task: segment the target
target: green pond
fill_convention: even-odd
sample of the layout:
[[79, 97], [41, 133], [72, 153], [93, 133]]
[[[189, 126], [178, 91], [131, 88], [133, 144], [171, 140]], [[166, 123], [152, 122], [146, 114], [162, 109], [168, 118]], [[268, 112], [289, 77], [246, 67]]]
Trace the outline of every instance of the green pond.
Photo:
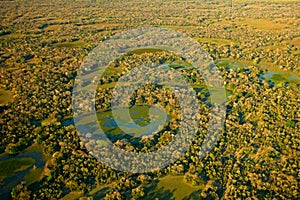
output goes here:
[[229, 67], [233, 69], [237, 69], [239, 67], [243, 67], [241, 68], [246, 67], [248, 66], [248, 65], [244, 63], [235, 62], [231, 61], [223, 60], [218, 60], [215, 62], [217, 66]]
[[300, 84], [300, 77], [299, 77], [295, 75], [290, 72], [280, 72], [268, 71], [267, 73], [263, 75], [264, 78], [268, 80], [270, 80], [277, 84], [281, 83], [285, 83], [285, 82], [293, 84]]
[[[296, 84], [300, 84], [300, 78], [299, 76], [292, 73], [293, 72], [285, 71], [275, 71], [269, 70], [267, 66], [263, 65], [262, 64], [262, 69], [267, 69], [267, 72], [261, 76], [261, 78], [272, 81], [273, 82], [278, 85], [279, 84], [285, 83]], [[215, 62], [218, 66], [222, 66], [229, 67], [233, 69], [242, 68], [244, 68], [248, 66], [248, 64], [230, 61], [224, 60], [219, 60]]]

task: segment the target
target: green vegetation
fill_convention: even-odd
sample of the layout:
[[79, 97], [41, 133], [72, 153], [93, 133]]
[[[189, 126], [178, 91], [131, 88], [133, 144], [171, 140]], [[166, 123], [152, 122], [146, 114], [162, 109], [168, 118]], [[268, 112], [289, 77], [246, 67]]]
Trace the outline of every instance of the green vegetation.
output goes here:
[[43, 171], [43, 169], [34, 167], [34, 168], [31, 169], [28, 174], [26, 174], [24, 178], [26, 181], [28, 185], [29, 185], [38, 181], [39, 181]]
[[259, 19], [249, 18], [245, 18], [239, 22], [240, 24], [248, 26], [253, 27], [260, 30], [281, 30], [287, 28], [288, 28], [288, 26], [287, 24], [275, 23], [271, 20], [267, 19]]
[[296, 122], [294, 121], [288, 121], [286, 124], [286, 126], [293, 128], [297, 127], [296, 126]]
[[[4, 159], [0, 163], [0, 180], [13, 180], [8, 185], [0, 185], [0, 199], [90, 199], [121, 200], [125, 199], [140, 200], [149, 196], [154, 199], [299, 199], [299, 132], [300, 128], [299, 107], [300, 48], [299, 31], [299, 0], [183, 1], [164, 0], [150, 1], [106, 1], [102, 0], [82, 1], [57, 1], [51, 5], [47, 0], [32, 1], [0, 1], [1, 22], [0, 39], [0, 152]], [[125, 30], [151, 26], [173, 29], [195, 39], [215, 61], [222, 76], [227, 93], [225, 126], [214, 148], [200, 160], [200, 145], [207, 134], [211, 108], [210, 100], [219, 98], [222, 91], [214, 87], [215, 95], [209, 93], [202, 77], [184, 58], [158, 48], [142, 48], [131, 51], [111, 63], [100, 78], [95, 97], [95, 106], [99, 123], [112, 143], [125, 151], [145, 153], [155, 151], [172, 142], [180, 125], [181, 112], [178, 100], [170, 88], [149, 84], [136, 90], [130, 100], [132, 122], [128, 123], [123, 115], [119, 116], [124, 128], [129, 128], [134, 122], [145, 127], [150, 124], [149, 107], [158, 103], [168, 115], [166, 123], [152, 136], [146, 137], [142, 134], [126, 134], [114, 123], [110, 102], [113, 89], [121, 76], [133, 69], [146, 63], [154, 63], [171, 67], [183, 76], [194, 89], [199, 103], [199, 129], [189, 150], [176, 161], [165, 168], [146, 174], [137, 174], [117, 171], [98, 161], [88, 150], [104, 145], [104, 140], [88, 141], [80, 136], [72, 120], [72, 90], [79, 67], [90, 51], [100, 43]], [[91, 87], [89, 83], [96, 80], [92, 72], [82, 85], [82, 90]], [[92, 118], [85, 115], [80, 123], [89, 126]], [[126, 158], [120, 160], [117, 155], [109, 159], [127, 162]], [[14, 176], [20, 171], [28, 173], [23, 177]], [[35, 153], [43, 151], [43, 155], [35, 157]], [[163, 114], [157, 109], [156, 118]], [[175, 83], [177, 90], [181, 90], [181, 85]], [[89, 104], [82, 102], [83, 110]]]
[[288, 72], [269, 72], [263, 76], [268, 80], [274, 81], [273, 82], [278, 84], [279, 83], [285, 83], [296, 84], [300, 84], [300, 78], [299, 78]]
[[11, 99], [12, 96], [10, 92], [2, 89], [0, 89], [0, 106], [2, 105], [6, 105]]
[[[119, 134], [124, 133], [124, 130], [132, 131], [134, 134], [135, 130], [130, 126], [133, 124], [127, 122], [122, 115], [122, 112], [117, 112], [120, 114], [117, 116], [113, 116], [111, 109], [106, 111], [102, 111], [97, 113], [97, 115], [98, 121], [103, 131], [107, 134]], [[149, 116], [149, 108], [151, 107], [144, 105], [138, 105], [140, 106], [135, 106], [130, 108], [130, 113], [131, 117], [133, 120], [133, 122], [140, 126], [145, 126], [149, 124], [151, 120]], [[78, 123], [78, 124], [88, 126], [93, 116], [84, 116]], [[162, 116], [161, 112], [164, 112], [157, 108], [153, 110], [152, 111], [152, 115], [153, 119], [158, 118]], [[118, 119], [123, 125], [120, 127], [116, 124], [114, 119]], [[140, 132], [140, 131], [134, 136], [136, 137], [140, 137], [139, 133], [140, 134], [142, 134], [148, 130], [146, 128], [144, 132]], [[96, 129], [96, 127], [95, 127], [91, 127], [89, 128]]]
[[71, 200], [78, 199], [84, 195], [84, 193], [83, 192], [79, 192], [75, 191], [76, 192], [71, 192], [63, 197], [59, 199], [62, 200]]
[[5, 161], [0, 161], [0, 182], [4, 182], [3, 181], [6, 177], [10, 177], [12, 175], [17, 172], [23, 171], [27, 169], [33, 165], [35, 161], [33, 158], [21, 158], [17, 159], [12, 159]]
[[73, 48], [83, 48], [85, 45], [85, 43], [81, 41], [76, 41], [74, 42], [69, 42], [57, 43], [52, 46], [56, 47], [60, 47]]
[[222, 45], [226, 45], [232, 44], [236, 43], [228, 39], [216, 38], [199, 38], [198, 40], [201, 42], [208, 42], [212, 44]]
[[141, 55], [139, 54], [149, 53], [162, 52], [164, 51], [160, 49], [150, 48], [146, 48], [142, 49], [139, 49], [131, 51], [130, 50], [127, 54], [129, 55], [134, 54]]
[[189, 183], [186, 183], [184, 180], [184, 176], [175, 176], [169, 175], [162, 178], [160, 178], [156, 189], [152, 192], [155, 192], [155, 190], [160, 190], [160, 189], [172, 191], [173, 195], [172, 197], [179, 200], [184, 199], [184, 198], [189, 196], [193, 192], [201, 190], [202, 187], [203, 189], [203, 186], [193, 186]]

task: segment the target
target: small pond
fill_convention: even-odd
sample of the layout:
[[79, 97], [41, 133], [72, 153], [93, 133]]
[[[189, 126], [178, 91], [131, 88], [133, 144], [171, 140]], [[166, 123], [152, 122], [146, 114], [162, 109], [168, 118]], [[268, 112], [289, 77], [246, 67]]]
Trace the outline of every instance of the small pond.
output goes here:
[[[262, 69], [267, 69], [268, 71], [264, 74], [262, 76], [264, 79], [273, 81], [276, 84], [283, 83], [300, 84], [300, 77], [296, 75], [291, 72], [285, 71], [277, 71], [269, 70], [267, 66], [263, 65], [262, 64]], [[236, 62], [234, 61], [221, 60], [217, 60], [216, 63], [219, 66], [224, 66], [229, 67], [235, 70], [236, 69], [239, 67], [242, 68], [244, 68], [248, 66], [248, 64]]]
[[[127, 117], [126, 112], [127, 108], [120, 108], [116, 109], [119, 115], [114, 116], [111, 110], [103, 111], [97, 113], [98, 122], [101, 128], [106, 135], [124, 134], [129, 134], [134, 137], [140, 137], [143, 135], [148, 135], [153, 133], [159, 130], [169, 119], [169, 117], [162, 108], [156, 106], [152, 107], [148, 105], [140, 105], [136, 106], [133, 106], [129, 108], [130, 117]], [[88, 133], [95, 134], [98, 129], [97, 123], [91, 122], [93, 116], [84, 116], [79, 119], [77, 124], [80, 131], [87, 135]]]

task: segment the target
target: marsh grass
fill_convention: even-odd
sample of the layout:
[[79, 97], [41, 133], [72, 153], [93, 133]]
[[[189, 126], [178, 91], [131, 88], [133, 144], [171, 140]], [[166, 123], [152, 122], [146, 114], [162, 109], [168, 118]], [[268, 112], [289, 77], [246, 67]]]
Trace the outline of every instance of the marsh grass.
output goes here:
[[63, 47], [68, 48], [83, 48], [85, 44], [83, 41], [76, 41], [74, 42], [69, 42], [57, 43], [53, 45], [54, 47], [65, 48]]
[[0, 162], [0, 182], [2, 182], [6, 177], [10, 177], [11, 176], [15, 173], [21, 171], [23, 171], [27, 169], [35, 163], [35, 160], [32, 158], [20, 158], [18, 159], [12, 159]]
[[41, 168], [32, 168], [29, 172], [29, 173], [25, 175], [24, 179], [26, 180], [27, 184], [28, 185], [29, 185], [38, 181], [39, 181], [40, 178], [43, 171], [43, 169]]
[[155, 193], [159, 194], [160, 193], [164, 194], [168, 194], [168, 199], [174, 199], [178, 200], [183, 199], [189, 196], [194, 192], [201, 190], [204, 186], [203, 185], [197, 186], [193, 186], [188, 183], [187, 184], [184, 180], [184, 176], [180, 175], [181, 176], [168, 175], [167, 176], [160, 178], [159, 181], [154, 189], [152, 188], [151, 187], [151, 193]]

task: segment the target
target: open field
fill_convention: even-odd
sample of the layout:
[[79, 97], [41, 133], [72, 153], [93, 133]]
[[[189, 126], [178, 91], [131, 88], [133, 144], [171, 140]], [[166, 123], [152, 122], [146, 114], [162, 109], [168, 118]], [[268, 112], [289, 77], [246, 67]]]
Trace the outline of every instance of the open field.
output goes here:
[[271, 20], [267, 19], [260, 19], [246, 18], [238, 22], [238, 24], [244, 25], [255, 28], [261, 30], [274, 30], [272, 31], [281, 30], [289, 27], [288, 26], [287, 24], [276, 23]]
[[40, 180], [43, 170], [42, 168], [34, 168], [30, 170], [28, 174], [26, 174], [24, 178], [26, 181], [28, 185], [32, 184]]
[[0, 161], [0, 182], [2, 182], [5, 178], [10, 176], [17, 172], [23, 171], [27, 169], [33, 165], [35, 161], [34, 159], [30, 158], [21, 158], [19, 159], [13, 159], [5, 161]]
[[62, 200], [71, 200], [78, 199], [84, 195], [83, 192], [79, 192], [73, 191], [75, 192], [70, 192], [70, 193], [59, 199]]
[[208, 42], [213, 44], [222, 45], [235, 44], [235, 42], [228, 39], [216, 38], [199, 38], [198, 40], [201, 42]]
[[296, 37], [291, 40], [286, 43], [288, 43], [296, 46], [300, 48], [300, 37]]
[[80, 48], [84, 47], [85, 43], [81, 41], [76, 41], [74, 42], [67, 42], [59, 43], [52, 45], [55, 47], [59, 47], [74, 48]]
[[161, 52], [164, 50], [159, 49], [148, 48], [144, 49], [139, 49], [127, 52], [129, 53], [126, 53], [130, 55], [131, 54], [135, 54], [139, 55], [145, 53], [150, 53]]
[[161, 178], [160, 178], [156, 189], [158, 190], [162, 189], [168, 191], [168, 190], [172, 192], [173, 194], [173, 198], [180, 200], [184, 199], [184, 198], [189, 196], [192, 193], [196, 191], [202, 190], [200, 189], [204, 187], [202, 186], [193, 186], [185, 182], [183, 176], [176, 176], [168, 175], [168, 176]]

